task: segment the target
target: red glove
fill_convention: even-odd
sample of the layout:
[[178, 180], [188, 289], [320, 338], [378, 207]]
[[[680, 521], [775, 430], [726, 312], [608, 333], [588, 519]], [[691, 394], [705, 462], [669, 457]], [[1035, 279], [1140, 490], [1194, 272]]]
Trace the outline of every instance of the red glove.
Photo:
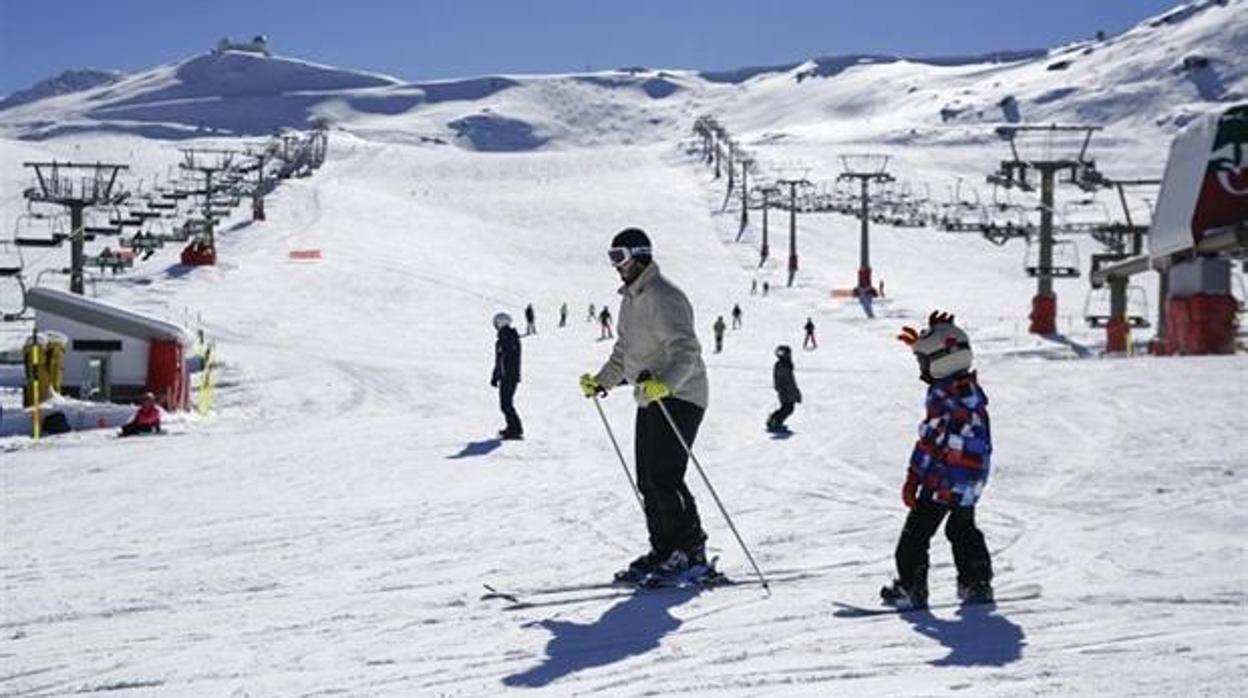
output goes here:
[[902, 489], [902, 500], [909, 509], [913, 509], [917, 506], [918, 494], [918, 490], [920, 482], [918, 476], [912, 472], [909, 472]]

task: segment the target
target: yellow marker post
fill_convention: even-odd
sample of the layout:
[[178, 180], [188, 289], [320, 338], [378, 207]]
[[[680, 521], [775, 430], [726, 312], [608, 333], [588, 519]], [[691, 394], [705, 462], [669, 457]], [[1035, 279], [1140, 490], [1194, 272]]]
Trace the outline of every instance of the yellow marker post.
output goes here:
[[199, 388], [199, 397], [197, 406], [197, 410], [201, 416], [206, 416], [211, 410], [214, 399], [215, 388], [213, 378], [212, 347], [210, 344], [204, 352], [205, 362], [204, 369]]
[[40, 416], [41, 394], [41, 387], [39, 377], [39, 367], [41, 364], [40, 345], [36, 342], [32, 347], [31, 356], [31, 361], [34, 367], [31, 389], [32, 403], [32, 435], [34, 440], [38, 441], [40, 437], [40, 431], [41, 421]]

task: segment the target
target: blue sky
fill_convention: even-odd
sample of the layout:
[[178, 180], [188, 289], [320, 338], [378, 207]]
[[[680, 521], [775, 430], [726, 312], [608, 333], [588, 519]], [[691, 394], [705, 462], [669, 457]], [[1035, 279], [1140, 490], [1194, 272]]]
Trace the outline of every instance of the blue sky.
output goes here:
[[721, 69], [798, 61], [815, 55], [876, 52], [918, 56], [953, 55], [1002, 49], [1041, 48], [1107, 31], [1114, 34], [1177, 4], [1172, 0], [719, 0], [715, 2], [558, 0], [533, 1], [477, 0], [380, 0], [324, 1], [266, 0], [58, 0], [51, 2], [0, 0], [0, 94], [8, 93], [69, 68], [92, 67], [131, 71], [180, 60], [209, 49], [222, 36], [242, 38], [266, 32], [277, 53], [342, 67], [378, 71], [411, 81], [502, 72], [519, 73], [561, 72], [637, 65], [680, 68]]

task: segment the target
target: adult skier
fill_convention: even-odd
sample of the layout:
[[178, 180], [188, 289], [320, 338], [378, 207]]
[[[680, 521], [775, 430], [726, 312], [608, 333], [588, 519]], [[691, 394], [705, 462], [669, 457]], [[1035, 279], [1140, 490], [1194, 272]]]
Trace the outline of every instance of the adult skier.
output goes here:
[[497, 332], [495, 351], [495, 362], [490, 384], [499, 390], [499, 403], [506, 422], [505, 428], [499, 431], [499, 436], [505, 440], [518, 440], [523, 438], [522, 423], [514, 407], [513, 402], [516, 389], [521, 379], [521, 347], [519, 335], [511, 325], [512, 319], [506, 312], [498, 312], [493, 319], [493, 324]]
[[608, 306], [604, 304], [599, 315], [600, 329], [600, 340], [614, 338], [612, 327], [612, 316]]
[[566, 324], [568, 313], [568, 307], [566, 302], [563, 302], [560, 307], [560, 312], [559, 327], [562, 328], [566, 326]]
[[712, 572], [705, 558], [705, 537], [694, 499], [684, 481], [688, 455], [661, 408], [665, 407], [687, 445], [693, 445], [708, 402], [708, 380], [696, 334], [693, 309], [684, 293], [663, 275], [654, 260], [650, 240], [642, 230], [631, 227], [615, 235], [607, 255], [622, 280], [617, 339], [608, 360], [596, 375], [583, 374], [579, 383], [587, 399], [624, 383], [632, 383], [637, 404], [635, 431], [636, 480], [644, 502], [650, 549], [615, 575], [618, 582], [641, 583], [677, 578], [692, 579]]
[[986, 395], [978, 385], [976, 373], [971, 370], [973, 355], [967, 335], [954, 324], [954, 316], [934, 311], [929, 317], [929, 326], [921, 333], [907, 326], [898, 338], [912, 349], [920, 367], [920, 377], [928, 386], [925, 419], [919, 424], [919, 437], [911, 455], [901, 498], [910, 510], [895, 551], [898, 579], [880, 590], [884, 603], [901, 608], [924, 608], [928, 603], [929, 542], [947, 515], [945, 533], [952, 546], [957, 575], [957, 594], [963, 603], [985, 603], [993, 600], [991, 559], [984, 538], [974, 522], [975, 507], [988, 479], [992, 446]]
[[803, 342], [803, 349], [812, 349], [812, 350], [817, 348], [817, 342], [815, 336], [815, 325], [810, 317], [808, 317], [804, 326], [804, 330], [805, 334]]
[[721, 314], [713, 325], [713, 330], [715, 345], [714, 353], [718, 353], [722, 352], [724, 334], [726, 329], [726, 325]]
[[732, 329], [736, 330], [740, 328], [742, 324], [742, 311], [739, 304], [734, 304], [731, 312], [732, 318]]
[[526, 323], [526, 336], [536, 334], [537, 330], [535, 322], [535, 313], [532, 304], [528, 304], [524, 311]]
[[588, 304], [588, 308], [586, 321], [591, 322], [597, 319], [597, 315], [595, 306], [592, 302]]
[[776, 361], [773, 368], [773, 384], [781, 406], [770, 415], [767, 421], [767, 431], [774, 433], [783, 433], [789, 431], [783, 422], [793, 413], [795, 404], [800, 403], [802, 398], [794, 377], [794, 368], [791, 355], [791, 348], [786, 345], [778, 345], [775, 350]]

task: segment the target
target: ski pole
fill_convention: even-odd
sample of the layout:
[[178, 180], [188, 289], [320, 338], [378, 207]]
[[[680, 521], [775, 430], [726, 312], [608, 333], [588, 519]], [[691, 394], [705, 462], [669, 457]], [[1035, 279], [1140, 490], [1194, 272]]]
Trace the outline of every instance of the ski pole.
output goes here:
[[644, 515], [645, 513], [645, 507], [644, 502], [637, 486], [629, 472], [627, 464], [601, 405], [598, 394], [593, 394], [593, 401], [620, 462], [625, 475], [629, 482]]
[[759, 579], [764, 590], [770, 595], [769, 583], [758, 566], [714, 488], [696, 456], [680, 431], [662, 399], [655, 401], [664, 415], [671, 428], [684, 449], [694, 464], [735, 537], [741, 547]]

